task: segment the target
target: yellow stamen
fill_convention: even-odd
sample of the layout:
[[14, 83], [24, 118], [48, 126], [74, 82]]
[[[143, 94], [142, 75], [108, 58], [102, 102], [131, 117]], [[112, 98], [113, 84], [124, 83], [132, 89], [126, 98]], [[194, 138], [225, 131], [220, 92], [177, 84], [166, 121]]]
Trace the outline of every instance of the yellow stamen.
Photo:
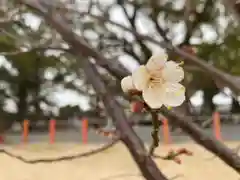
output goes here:
[[166, 106], [169, 111], [170, 109], [171, 111], [172, 107], [168, 106]]
[[181, 95], [185, 88], [183, 87], [182, 87], [175, 93], [178, 97], [178, 95]]

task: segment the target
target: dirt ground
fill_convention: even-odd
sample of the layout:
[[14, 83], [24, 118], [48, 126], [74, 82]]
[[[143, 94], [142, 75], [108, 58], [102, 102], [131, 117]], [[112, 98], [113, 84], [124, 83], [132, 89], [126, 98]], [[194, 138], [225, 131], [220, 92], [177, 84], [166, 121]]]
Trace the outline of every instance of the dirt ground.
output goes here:
[[[140, 174], [136, 165], [124, 145], [118, 144], [103, 152], [94, 155], [73, 160], [59, 162], [49, 163], [28, 164], [4, 154], [0, 154], [0, 180], [69, 180], [138, 180], [143, 179]], [[239, 180], [240, 176], [234, 171], [218, 159], [213, 157], [213, 155], [209, 153], [198, 145], [191, 143], [184, 143], [186, 144], [168, 146], [162, 145], [156, 150], [159, 155], [165, 155], [169, 149], [175, 149], [183, 147], [187, 148], [195, 153], [192, 157], [184, 156], [181, 157], [182, 162], [181, 166], [172, 161], [166, 161], [157, 159], [156, 162], [161, 170], [169, 179], [190, 180], [214, 179], [219, 180], [225, 180], [226, 178], [230, 180]], [[10, 152], [29, 160], [34, 159], [50, 158], [57, 157], [64, 155], [70, 155], [94, 149], [99, 147], [99, 145], [85, 145], [70, 143], [58, 144], [50, 145], [41, 143], [43, 144], [20, 145], [8, 146], [4, 148]], [[233, 142], [227, 144], [234, 149], [240, 142]]]

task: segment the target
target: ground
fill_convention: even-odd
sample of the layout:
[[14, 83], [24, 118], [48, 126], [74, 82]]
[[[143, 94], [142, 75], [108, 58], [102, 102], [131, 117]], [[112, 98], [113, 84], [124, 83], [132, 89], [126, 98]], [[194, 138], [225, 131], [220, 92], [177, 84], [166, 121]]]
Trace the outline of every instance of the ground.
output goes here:
[[[140, 174], [136, 165], [133, 161], [125, 146], [120, 143], [101, 153], [87, 157], [83, 157], [76, 160], [51, 163], [46, 164], [42, 163], [36, 164], [28, 164], [3, 154], [0, 154], [0, 180], [50, 180], [54, 179], [61, 180], [122, 180], [138, 180], [143, 179]], [[182, 164], [179, 165], [171, 161], [166, 161], [158, 159], [156, 161], [160, 169], [169, 179], [190, 180], [214, 179], [221, 180], [229, 179], [232, 180], [238, 180], [239, 176], [236, 172], [224, 164], [223, 162], [216, 158], [212, 159], [212, 155], [202, 148], [192, 142], [188, 142], [176, 145], [161, 145], [157, 150], [157, 154], [165, 154], [170, 148], [175, 149], [181, 147], [187, 148], [195, 153], [192, 157], [182, 156]], [[37, 144], [19, 145], [8, 145], [5, 147], [8, 151], [26, 158], [27, 159], [33, 159], [57, 157], [63, 155], [69, 155], [80, 152], [84, 152], [98, 147], [101, 145], [91, 144], [85, 145], [77, 143], [57, 143], [53, 145], [50, 145], [46, 143], [35, 143]], [[228, 142], [227, 145], [233, 148], [240, 144], [240, 142]]]

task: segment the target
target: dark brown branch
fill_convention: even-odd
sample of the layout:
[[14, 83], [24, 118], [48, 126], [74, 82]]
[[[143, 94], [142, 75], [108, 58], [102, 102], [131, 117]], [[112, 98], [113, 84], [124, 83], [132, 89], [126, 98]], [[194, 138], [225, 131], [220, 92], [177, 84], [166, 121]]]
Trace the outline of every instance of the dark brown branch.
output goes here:
[[159, 6], [157, 1], [153, 0], [151, 0], [152, 13], [151, 16], [154, 23], [157, 31], [163, 39], [164, 41], [168, 42], [169, 40], [167, 39], [167, 35], [165, 31], [161, 28], [158, 22], [158, 16], [159, 12], [158, 10], [160, 6]]
[[98, 73], [96, 67], [92, 65], [89, 61], [84, 61], [84, 70], [89, 80], [92, 84], [95, 90], [100, 96], [103, 102], [108, 113], [116, 123], [116, 126], [120, 133], [122, 141], [126, 145], [134, 159], [138, 165], [142, 172], [144, 177], [149, 180], [166, 179], [167, 179], [158, 169], [156, 165], [148, 154], [142, 142], [135, 132], [133, 130], [127, 120], [126, 116], [120, 106], [110, 93], [107, 90], [104, 83], [103, 83], [101, 78]]
[[[240, 145], [236, 146], [238, 147], [231, 149], [237, 154], [239, 154], [240, 149]], [[214, 155], [212, 156], [211, 157], [206, 159], [207, 160], [212, 160], [216, 158], [218, 156]]]
[[198, 28], [200, 24], [208, 20], [209, 15], [208, 14], [210, 9], [212, 9], [214, 4], [213, 0], [205, 0], [204, 4], [204, 8], [203, 8], [202, 12], [199, 13], [194, 10], [194, 15], [195, 17], [193, 21], [186, 21], [185, 24], [186, 22], [186, 27], [187, 29], [186, 34], [184, 40], [181, 44], [182, 45], [184, 45], [189, 44], [190, 38], [191, 40], [192, 35], [197, 28]]
[[165, 108], [160, 109], [162, 110], [160, 111], [173, 121], [171, 122], [174, 123], [178, 125], [188, 134], [199, 144], [206, 148], [208, 150], [216, 155], [223, 161], [239, 173], [240, 173], [240, 157], [234, 152], [222, 143], [217, 140], [213, 137], [208, 135], [199, 127], [193, 123], [193, 119], [191, 117], [187, 117], [185, 116], [181, 113], [176, 110], [172, 110], [170, 111]]
[[65, 21], [64, 17], [60, 16], [62, 14], [51, 12], [56, 8], [46, 4], [50, 4], [48, 3], [44, 3], [47, 1], [43, 0], [40, 1], [36, 0], [20, 0], [23, 4], [33, 9], [46, 19], [48, 19], [48, 23], [50, 23], [62, 36], [65, 41], [69, 43], [69, 44], [73, 50], [74, 51], [78, 50], [77, 51], [81, 50], [82, 52], [81, 53], [85, 56], [90, 56], [96, 59], [96, 63], [107, 70], [113, 75], [119, 79], [121, 79], [127, 75], [129, 73], [127, 69], [119, 62], [114, 60], [110, 60], [105, 58], [98, 52], [92, 49], [92, 47], [84, 41], [84, 39], [78, 36], [72, 31], [72, 27], [68, 25], [67, 21]]
[[100, 153], [110, 148], [119, 142], [119, 138], [116, 138], [109, 143], [101, 147], [87, 152], [75, 154], [76, 155], [60, 156], [62, 157], [50, 158], [46, 159], [46, 158], [43, 159], [29, 160], [19, 155], [14, 154], [5, 149], [0, 149], [0, 153], [6, 154], [6, 155], [19, 160], [23, 162], [32, 164], [41, 163], [50, 163], [63, 161], [72, 160], [84, 157], [86, 157]]
[[124, 47], [123, 48], [124, 52], [128, 54], [134, 58], [134, 59], [140, 63], [141, 63], [141, 59], [134, 50], [132, 43], [128, 42], [128, 40], [126, 39], [121, 40], [123, 41]]
[[[136, 5], [133, 6], [134, 10], [133, 14], [131, 17], [128, 13], [126, 8], [123, 3], [121, 6], [126, 17], [131, 26], [131, 29], [132, 27], [133, 31], [137, 31], [137, 28], [135, 23], [137, 15], [138, 9], [139, 11], [139, 7], [140, 6]], [[135, 36], [135, 38], [139, 45], [141, 49], [144, 53], [143, 53], [146, 57], [145, 56], [145, 61], [150, 58], [151, 54], [152, 54], [151, 50], [147, 47], [148, 46], [144, 44], [143, 39], [139, 39], [139, 38]]]
[[[148, 154], [145, 148], [143, 143], [137, 135], [133, 130], [128, 122], [125, 114], [118, 103], [107, 89], [99, 73], [94, 65], [93, 65], [87, 60], [83, 57], [82, 63], [86, 76], [99, 96], [103, 102], [108, 113], [116, 124], [117, 129], [120, 131], [121, 138], [124, 144], [126, 145], [137, 164], [141, 171], [144, 177], [149, 180], [168, 180], [159, 170], [155, 163]], [[61, 16], [56, 14], [49, 14], [48, 9], [52, 7], [45, 7], [41, 5], [41, 1], [33, 0], [35, 1], [25, 0], [21, 0], [21, 2], [38, 11], [45, 19], [49, 23], [62, 35], [63, 39], [69, 43], [72, 47], [74, 55], [81, 57], [81, 56], [88, 57], [91, 55], [92, 57], [96, 58], [96, 61], [104, 61], [106, 68], [113, 72], [113, 74], [117, 75], [112, 68], [109, 69], [109, 64], [106, 62], [104, 57], [99, 54], [95, 52], [84, 42], [79, 37], [72, 33], [71, 29], [66, 27], [66, 24]], [[123, 74], [127, 74], [127, 72], [121, 71], [121, 75]], [[116, 62], [110, 64], [114, 65]]]

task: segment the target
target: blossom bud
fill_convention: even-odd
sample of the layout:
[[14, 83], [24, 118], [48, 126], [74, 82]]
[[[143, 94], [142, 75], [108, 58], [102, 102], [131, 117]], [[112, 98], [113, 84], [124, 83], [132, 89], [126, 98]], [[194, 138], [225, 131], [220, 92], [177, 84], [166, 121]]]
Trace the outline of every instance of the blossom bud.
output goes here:
[[121, 80], [121, 87], [123, 91], [123, 92], [127, 93], [136, 89], [134, 86], [133, 81], [131, 76], [128, 76], [124, 78]]
[[182, 163], [180, 158], [178, 157], [176, 157], [172, 160], [174, 160], [174, 162], [178, 163], [176, 164], [181, 164]]
[[144, 103], [140, 101], [135, 101], [131, 103], [131, 111], [134, 112], [143, 112], [144, 108]]

